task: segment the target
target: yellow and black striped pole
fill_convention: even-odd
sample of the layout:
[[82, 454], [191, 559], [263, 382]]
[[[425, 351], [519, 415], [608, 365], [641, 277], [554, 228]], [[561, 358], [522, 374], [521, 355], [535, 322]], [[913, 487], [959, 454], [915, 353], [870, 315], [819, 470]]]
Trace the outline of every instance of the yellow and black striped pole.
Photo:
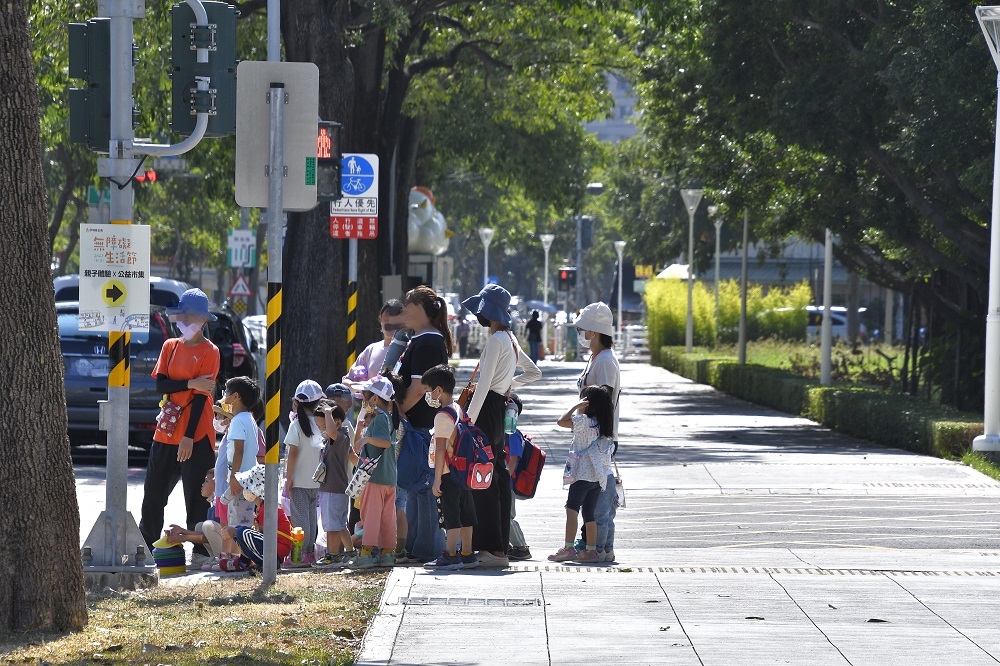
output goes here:
[[282, 299], [281, 284], [268, 281], [267, 287], [267, 334], [266, 379], [265, 392], [266, 398], [265, 421], [266, 446], [265, 463], [277, 465], [279, 461], [279, 418], [281, 409], [280, 373], [281, 351], [281, 321]]
[[357, 287], [358, 238], [350, 238], [349, 243], [348, 282], [347, 317], [347, 372], [349, 372], [357, 357], [356, 341], [357, 337], [357, 304], [358, 298]]
[[[267, 272], [267, 347], [265, 392], [265, 432], [266, 436], [264, 505], [265, 511], [263, 585], [269, 586], [275, 583], [278, 568], [277, 551], [279, 433], [279, 416], [281, 408], [281, 341], [283, 226], [283, 180], [284, 168], [283, 113], [286, 99], [284, 82], [271, 82], [268, 95], [270, 116], [269, 159], [269, 182], [267, 220], [268, 267]], [[269, 61], [273, 54], [269, 51]]]

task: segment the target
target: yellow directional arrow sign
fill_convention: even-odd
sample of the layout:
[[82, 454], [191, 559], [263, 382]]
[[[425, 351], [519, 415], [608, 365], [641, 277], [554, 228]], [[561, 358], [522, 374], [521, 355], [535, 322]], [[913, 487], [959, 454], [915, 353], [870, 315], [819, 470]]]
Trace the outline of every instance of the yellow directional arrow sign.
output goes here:
[[125, 285], [120, 280], [110, 280], [101, 287], [101, 296], [105, 303], [110, 307], [117, 307], [125, 304], [127, 292]]

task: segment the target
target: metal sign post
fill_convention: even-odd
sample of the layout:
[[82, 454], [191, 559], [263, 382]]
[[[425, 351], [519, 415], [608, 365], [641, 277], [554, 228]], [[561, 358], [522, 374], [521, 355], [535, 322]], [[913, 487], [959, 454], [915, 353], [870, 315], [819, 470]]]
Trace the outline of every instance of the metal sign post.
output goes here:
[[358, 303], [357, 284], [358, 238], [373, 239], [378, 236], [378, 206], [379, 160], [377, 154], [345, 153], [341, 161], [341, 198], [330, 203], [330, 234], [332, 238], [349, 238], [347, 306], [347, 372], [352, 367], [357, 356], [356, 336], [357, 332], [356, 312]]
[[267, 340], [266, 411], [265, 500], [264, 552], [263, 583], [268, 586], [275, 582], [277, 570], [278, 444], [279, 435], [280, 391], [281, 327], [283, 250], [281, 237], [284, 169], [283, 110], [285, 103], [285, 91], [283, 82], [271, 82], [269, 95], [270, 113], [269, 205], [267, 209], [268, 230], [267, 309]]

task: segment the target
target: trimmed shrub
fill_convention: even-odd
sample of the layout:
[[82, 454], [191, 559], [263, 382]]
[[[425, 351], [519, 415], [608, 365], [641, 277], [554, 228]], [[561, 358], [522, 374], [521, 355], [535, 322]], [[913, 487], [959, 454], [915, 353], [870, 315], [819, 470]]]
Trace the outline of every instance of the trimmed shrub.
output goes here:
[[739, 398], [785, 412], [804, 416], [825, 426], [878, 444], [946, 458], [957, 458], [970, 449], [973, 438], [984, 431], [978, 415], [966, 413], [917, 397], [888, 393], [871, 387], [844, 385], [825, 386], [782, 370], [753, 364], [739, 365], [733, 358], [701, 353], [685, 354], [683, 347], [664, 347], [659, 350], [660, 365], [673, 372], [698, 382], [708, 384]]

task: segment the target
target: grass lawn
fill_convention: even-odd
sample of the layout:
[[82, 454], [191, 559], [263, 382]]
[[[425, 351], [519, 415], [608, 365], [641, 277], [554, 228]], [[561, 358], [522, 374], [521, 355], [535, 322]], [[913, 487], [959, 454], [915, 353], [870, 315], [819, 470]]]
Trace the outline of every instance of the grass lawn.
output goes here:
[[[834, 343], [832, 351], [832, 373], [834, 381], [841, 380], [890, 388], [894, 380], [893, 375], [899, 371], [903, 364], [904, 348], [900, 346], [878, 345], [860, 345], [853, 347], [845, 342]], [[821, 363], [821, 349], [819, 344], [811, 344], [800, 341], [787, 341], [774, 339], [747, 342], [747, 362], [773, 368], [787, 370], [801, 376], [816, 379], [820, 377]], [[735, 358], [739, 355], [736, 345], [723, 345], [713, 349], [698, 350], [710, 357], [729, 356]]]
[[245, 665], [254, 664], [351, 664], [356, 657], [365, 631], [376, 610], [387, 574], [379, 572], [340, 575], [306, 572], [280, 575], [272, 588], [262, 592], [259, 578], [240, 577], [189, 584], [182, 578], [162, 580], [160, 586], [143, 590], [87, 594], [89, 624], [82, 632], [55, 634], [38, 633], [0, 636], [0, 663], [75, 664], [168, 664], [175, 666], [200, 663]]

